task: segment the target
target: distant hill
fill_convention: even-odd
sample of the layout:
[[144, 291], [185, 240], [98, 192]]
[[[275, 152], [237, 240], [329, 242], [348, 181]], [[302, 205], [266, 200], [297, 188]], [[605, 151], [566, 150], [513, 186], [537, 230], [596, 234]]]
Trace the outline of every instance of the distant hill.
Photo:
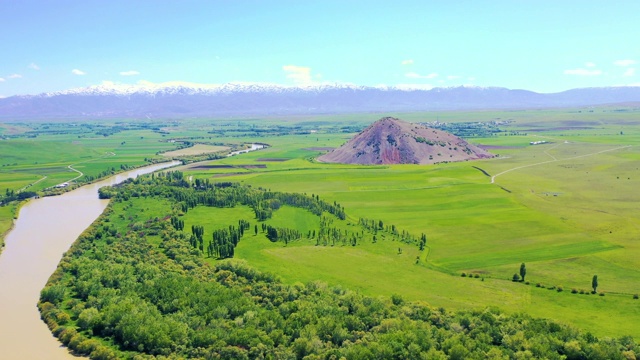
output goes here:
[[190, 85], [104, 85], [36, 95], [14, 96], [0, 99], [0, 121], [17, 121], [47, 119], [158, 118], [261, 116], [296, 114], [317, 114], [370, 112], [495, 109], [511, 109], [584, 106], [640, 101], [640, 87], [613, 87], [576, 89], [554, 94], [542, 94], [524, 90], [514, 90], [497, 87], [465, 86], [424, 90], [390, 87], [369, 87], [346, 85], [328, 85], [297, 87], [258, 84]]
[[385, 117], [375, 122], [342, 146], [330, 152], [319, 157], [318, 160], [324, 162], [358, 164], [430, 164], [447, 161], [461, 161], [494, 157], [493, 155], [478, 147], [470, 144], [455, 135], [442, 131], [407, 122], [391, 117]]

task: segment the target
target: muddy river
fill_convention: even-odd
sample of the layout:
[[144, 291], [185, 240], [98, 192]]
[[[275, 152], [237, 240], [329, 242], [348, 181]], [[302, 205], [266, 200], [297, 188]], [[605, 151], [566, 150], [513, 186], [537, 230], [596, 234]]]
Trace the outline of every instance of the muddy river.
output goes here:
[[85, 186], [59, 196], [31, 200], [21, 209], [14, 228], [5, 239], [6, 246], [0, 257], [0, 359], [79, 359], [70, 354], [50, 332], [40, 316], [36, 306], [40, 292], [55, 269], [63, 254], [77, 238], [103, 211], [108, 204], [108, 200], [99, 200], [97, 193], [98, 189], [103, 186], [119, 183], [128, 178], [158, 170], [179, 163], [175, 162], [154, 165], [120, 174], [99, 182]]

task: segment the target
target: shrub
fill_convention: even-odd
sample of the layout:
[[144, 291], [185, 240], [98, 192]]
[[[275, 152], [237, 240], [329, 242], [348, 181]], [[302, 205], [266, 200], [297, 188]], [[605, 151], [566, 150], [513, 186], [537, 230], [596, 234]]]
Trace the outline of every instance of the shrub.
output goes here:
[[525, 285], [530, 285], [530, 283], [531, 282], [527, 281], [526, 280]]
[[573, 294], [577, 294], [578, 292], [578, 290], [574, 288], [571, 290], [572, 295]]
[[84, 355], [88, 355], [92, 353], [96, 348], [100, 346], [99, 342], [93, 339], [89, 339], [83, 341], [79, 343], [75, 349], [78, 353]]
[[599, 295], [600, 296], [605, 296], [605, 293], [604, 292], [600, 292]]
[[538, 283], [537, 282], [536, 287], [540, 288], [544, 288], [544, 285], [542, 283]]
[[404, 302], [404, 300], [401, 295], [395, 294], [394, 293], [391, 297], [392, 303], [397, 306], [398, 305], [402, 305]]
[[467, 275], [467, 274], [463, 272], [462, 274], [461, 272], [461, 277], [466, 277]]
[[562, 292], [563, 290], [562, 286], [557, 286], [556, 288], [557, 292]]
[[49, 302], [55, 304], [61, 302], [64, 298], [66, 294], [66, 289], [64, 285], [55, 285], [49, 286], [44, 288], [41, 293], [41, 302]]
[[512, 278], [512, 281], [515, 282], [519, 282], [520, 280], [520, 276], [518, 274], [514, 274]]
[[637, 293], [633, 295], [633, 299], [639, 299], [639, 293], [638, 295]]
[[475, 278], [480, 278], [480, 275], [479, 274], [475, 274], [474, 277]]

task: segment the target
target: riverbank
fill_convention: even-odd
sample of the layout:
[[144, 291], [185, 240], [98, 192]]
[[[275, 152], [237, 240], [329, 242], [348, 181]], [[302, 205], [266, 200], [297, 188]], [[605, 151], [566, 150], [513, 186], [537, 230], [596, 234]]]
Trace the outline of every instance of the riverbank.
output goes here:
[[102, 213], [108, 204], [108, 200], [98, 199], [98, 188], [122, 182], [128, 178], [177, 165], [179, 161], [161, 164], [157, 164], [115, 175], [101, 181], [86, 185], [58, 196], [53, 196], [30, 200], [22, 205], [12, 230], [8, 232], [5, 238], [5, 248], [0, 257], [0, 320], [0, 347], [4, 359], [79, 359], [70, 354], [53, 336], [41, 318], [36, 305], [40, 297], [40, 292], [50, 276], [55, 270], [62, 256], [83, 231]]
[[[0, 255], [5, 247], [5, 239], [8, 233], [13, 229], [21, 207], [32, 199], [27, 199], [20, 201], [15, 201], [0, 207]], [[81, 187], [93, 184], [123, 173], [137, 170], [145, 167], [174, 162], [181, 162], [176, 159], [152, 163], [117, 171], [110, 175], [92, 180], [87, 182], [75, 184], [60, 188], [57, 188], [53, 191], [39, 191], [38, 194], [43, 197], [58, 196], [69, 192]], [[72, 181], [79, 177], [75, 177]]]

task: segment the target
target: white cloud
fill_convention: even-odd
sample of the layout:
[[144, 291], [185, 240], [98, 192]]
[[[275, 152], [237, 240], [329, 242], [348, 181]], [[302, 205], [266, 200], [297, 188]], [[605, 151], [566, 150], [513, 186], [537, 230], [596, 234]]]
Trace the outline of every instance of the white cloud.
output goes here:
[[635, 70], [637, 69], [633, 68], [628, 68], [623, 75], [623, 76], [627, 77], [634, 76], [635, 74]]
[[307, 85], [313, 83], [311, 72], [311, 68], [307, 67], [291, 65], [286, 65], [282, 67], [286, 74], [286, 78], [291, 80], [297, 85]]
[[40, 67], [36, 64], [34, 63], [32, 63], [28, 65], [28, 68], [35, 70], [40, 70]]
[[446, 77], [448, 78], [446, 79], [453, 80], [461, 78], [461, 76], [451, 75]]
[[622, 66], [624, 67], [636, 64], [637, 62], [634, 60], [626, 59], [628, 60], [618, 60], [614, 62], [614, 65], [618, 66]]
[[70, 72], [72, 72], [72, 74], [77, 75], [86, 75], [86, 72], [83, 71], [78, 69], [74, 69]]
[[133, 76], [141, 74], [137, 71], [133, 70], [128, 70], [130, 71], [126, 71], [120, 72], [120, 75], [125, 76]]
[[474, 81], [477, 79], [474, 77], [469, 77], [468, 80], [470, 81]]
[[0, 78], [0, 82], [5, 82], [6, 80], [4, 78]]
[[13, 79], [22, 78], [22, 75], [18, 74], [12, 74], [8, 76], [9, 79]]
[[596, 65], [596, 64], [592, 62], [589, 62], [585, 63], [585, 66], [588, 67], [595, 67]]
[[438, 74], [437, 73], [433, 73], [426, 75], [421, 75], [417, 73], [413, 72], [410, 72], [405, 74], [405, 77], [416, 79], [432, 79], [438, 76]]
[[410, 59], [405, 60], [401, 61], [401, 65], [412, 65], [414, 62], [414, 60]]
[[565, 69], [564, 74], [568, 75], [589, 76], [597, 76], [602, 74], [602, 70], [592, 70], [579, 68], [577, 69], [572, 69], [566, 70]]

